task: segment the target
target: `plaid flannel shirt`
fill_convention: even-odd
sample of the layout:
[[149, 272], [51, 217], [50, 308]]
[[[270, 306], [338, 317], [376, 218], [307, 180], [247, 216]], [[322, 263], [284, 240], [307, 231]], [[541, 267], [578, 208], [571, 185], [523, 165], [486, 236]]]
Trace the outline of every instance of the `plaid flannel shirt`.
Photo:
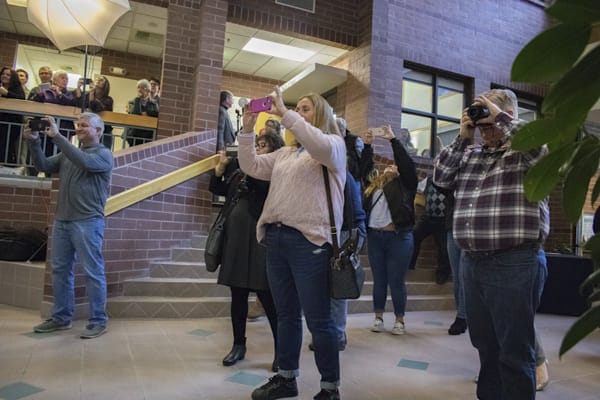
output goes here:
[[549, 214], [547, 198], [537, 202], [530, 202], [525, 198], [523, 182], [527, 171], [547, 153], [546, 146], [523, 153], [510, 149], [510, 135], [522, 124], [508, 123], [497, 117], [496, 123], [507, 132], [499, 147], [493, 148], [481, 145], [470, 145], [470, 141], [464, 140], [459, 136], [448, 146], [442, 150], [434, 164], [434, 183], [443, 188], [454, 190], [455, 204], [453, 223], [453, 234], [460, 247], [467, 251], [489, 251], [507, 249], [529, 242], [543, 243], [549, 232]]

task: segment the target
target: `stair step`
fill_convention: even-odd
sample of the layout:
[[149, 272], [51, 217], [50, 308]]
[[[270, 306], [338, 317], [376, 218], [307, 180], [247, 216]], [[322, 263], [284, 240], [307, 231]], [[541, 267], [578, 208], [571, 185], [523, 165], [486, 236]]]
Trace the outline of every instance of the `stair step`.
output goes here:
[[229, 287], [217, 284], [216, 278], [149, 278], [142, 278], [130, 279], [123, 282], [123, 294], [126, 296], [153, 296], [166, 297], [170, 296], [177, 297], [225, 297], [230, 296], [230, 291]]
[[[230, 309], [230, 297], [169, 297], [147, 296], [120, 296], [108, 299], [107, 306], [108, 313], [111, 317], [128, 318], [193, 318], [228, 317]], [[453, 296], [449, 295], [408, 296], [406, 311], [449, 310], [455, 309]], [[362, 313], [373, 313], [372, 296], [364, 295], [357, 299], [348, 301], [348, 310], [349, 314]], [[393, 312], [392, 298], [388, 296], [386, 303], [386, 312]]]
[[171, 260], [179, 262], [204, 262], [204, 249], [197, 248], [191, 247], [180, 247], [171, 249]]
[[194, 278], [198, 279], [205, 278], [216, 278], [218, 272], [207, 272], [204, 261], [199, 261], [195, 262], [189, 261], [152, 261], [150, 267], [150, 277], [163, 278]]
[[207, 235], [193, 235], [191, 239], [191, 247], [196, 248], [204, 249], [206, 241]]

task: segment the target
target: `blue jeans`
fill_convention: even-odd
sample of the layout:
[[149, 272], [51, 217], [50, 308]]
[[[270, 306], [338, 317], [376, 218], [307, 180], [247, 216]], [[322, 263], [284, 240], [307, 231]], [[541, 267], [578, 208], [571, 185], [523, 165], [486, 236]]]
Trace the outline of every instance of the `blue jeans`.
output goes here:
[[395, 316], [404, 316], [407, 302], [407, 294], [405, 278], [413, 252], [413, 236], [411, 231], [386, 231], [369, 229], [367, 234], [368, 246], [368, 256], [372, 270], [374, 283], [373, 294], [373, 305], [375, 313], [384, 313], [387, 296], [387, 288], [389, 284]]
[[453, 277], [454, 295], [457, 312], [456, 317], [459, 318], [466, 319], [466, 315], [464, 293], [464, 287], [462, 274], [462, 270], [460, 262], [461, 254], [461, 250], [454, 239], [452, 230], [447, 232], [447, 250]]
[[542, 269], [537, 257], [538, 250], [533, 248], [516, 248], [491, 255], [487, 254], [464, 252], [461, 259], [463, 271], [467, 318], [472, 345], [478, 350], [481, 364], [477, 387], [477, 398], [485, 400], [493, 399], [504, 400], [534, 399], [536, 392], [535, 385], [536, 377], [534, 316], [539, 303], [539, 292], [543, 277]]
[[265, 240], [267, 248], [267, 274], [277, 312], [278, 326], [278, 350], [279, 374], [287, 378], [299, 376], [299, 360], [302, 342], [302, 311], [312, 336], [316, 364], [321, 376], [321, 388], [334, 389], [339, 386], [340, 376], [338, 341], [331, 316], [329, 282], [329, 260], [332, 254], [331, 245], [327, 244], [320, 247], [308, 241], [299, 230], [280, 224], [272, 224], [267, 227]]
[[347, 317], [347, 311], [348, 301], [344, 299], [331, 299], [330, 303], [332, 317], [337, 338], [339, 343], [346, 343], [346, 333], [345, 333]]
[[104, 228], [104, 218], [94, 218], [80, 221], [55, 221], [53, 226], [52, 249], [52, 269], [54, 304], [52, 308], [52, 318], [64, 324], [70, 323], [73, 317], [74, 307], [74, 274], [73, 267], [76, 254], [86, 276], [86, 290], [90, 309], [89, 316], [89, 322], [95, 324], [106, 325], [108, 318], [106, 312], [106, 281], [102, 251]]

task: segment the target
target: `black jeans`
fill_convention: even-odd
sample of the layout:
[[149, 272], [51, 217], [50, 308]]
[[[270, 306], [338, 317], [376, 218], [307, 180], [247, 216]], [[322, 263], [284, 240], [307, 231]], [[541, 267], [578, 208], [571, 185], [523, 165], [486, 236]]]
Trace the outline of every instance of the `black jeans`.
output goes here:
[[410, 269], [414, 269], [420, 250], [420, 246], [422, 241], [432, 234], [437, 247], [437, 261], [438, 263], [437, 270], [440, 271], [450, 272], [450, 265], [447, 250], [447, 231], [444, 217], [433, 217], [423, 214], [419, 219], [413, 229], [414, 247], [413, 256], [410, 265]]

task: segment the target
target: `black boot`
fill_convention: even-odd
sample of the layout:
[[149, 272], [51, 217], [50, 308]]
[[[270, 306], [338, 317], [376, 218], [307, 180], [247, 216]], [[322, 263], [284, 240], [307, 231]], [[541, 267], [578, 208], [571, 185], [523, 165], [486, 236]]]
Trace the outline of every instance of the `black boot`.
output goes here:
[[460, 318], [458, 316], [448, 330], [448, 334], [451, 335], [457, 335], [461, 334], [465, 332], [467, 328], [467, 323], [466, 319]]
[[331, 390], [326, 389], [322, 389], [318, 394], [313, 397], [314, 400], [340, 400], [339, 390], [335, 389]]
[[246, 351], [246, 346], [244, 345], [238, 345], [234, 344], [231, 350], [225, 357], [222, 362], [224, 366], [230, 366], [234, 365], [237, 361], [242, 360], [244, 359]]
[[295, 378], [285, 378], [278, 374], [270, 378], [268, 382], [260, 387], [254, 390], [251, 395], [252, 400], [271, 400], [289, 397], [294, 397], [298, 395], [298, 390], [296, 380]]

